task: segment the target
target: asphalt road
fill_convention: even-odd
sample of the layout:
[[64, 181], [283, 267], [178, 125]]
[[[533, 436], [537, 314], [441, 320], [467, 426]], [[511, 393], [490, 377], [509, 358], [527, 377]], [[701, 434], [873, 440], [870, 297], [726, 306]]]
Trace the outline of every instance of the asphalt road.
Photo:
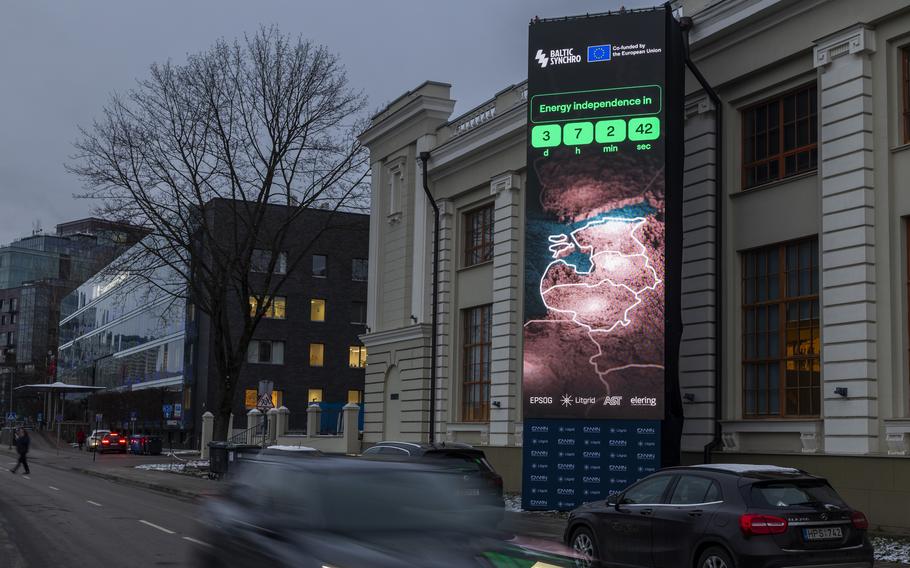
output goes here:
[[57, 469], [37, 463], [31, 466], [31, 474], [26, 476], [21, 469], [14, 475], [8, 471], [16, 462], [7, 455], [0, 455], [0, 568], [90, 567], [122, 567], [192, 566], [194, 549], [208, 545], [195, 538], [204, 520], [198, 518], [199, 505], [141, 488], [120, 484], [74, 472]]

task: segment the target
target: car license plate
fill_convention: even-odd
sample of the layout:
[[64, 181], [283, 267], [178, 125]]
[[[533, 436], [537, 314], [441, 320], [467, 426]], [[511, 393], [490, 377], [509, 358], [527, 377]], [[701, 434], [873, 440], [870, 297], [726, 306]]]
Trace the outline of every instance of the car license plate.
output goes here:
[[820, 527], [818, 528], [807, 528], [803, 529], [803, 533], [805, 540], [819, 540], [840, 539], [843, 535], [841, 527]]

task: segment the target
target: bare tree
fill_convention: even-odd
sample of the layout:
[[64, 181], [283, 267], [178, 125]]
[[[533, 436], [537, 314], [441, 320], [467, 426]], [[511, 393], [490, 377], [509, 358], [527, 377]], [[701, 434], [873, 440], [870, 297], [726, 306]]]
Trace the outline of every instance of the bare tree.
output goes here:
[[[80, 196], [96, 200], [99, 215], [143, 226], [151, 234], [107, 269], [109, 273], [160, 295], [186, 300], [211, 319], [216, 372], [215, 439], [224, 439], [247, 349], [260, 320], [272, 309], [272, 300], [307, 253], [309, 246], [328, 231], [344, 230], [338, 212], [368, 209], [364, 180], [368, 173], [368, 155], [355, 136], [364, 128], [365, 96], [349, 87], [343, 66], [327, 49], [267, 28], [232, 44], [221, 40], [206, 52], [190, 56], [185, 64], [152, 64], [150, 76], [124, 96], [114, 95], [92, 127], [82, 129], [69, 170], [82, 177], [87, 190]], [[314, 208], [324, 210], [307, 230], [308, 243], [301, 244], [291, 228], [300, 224], [302, 212]]]

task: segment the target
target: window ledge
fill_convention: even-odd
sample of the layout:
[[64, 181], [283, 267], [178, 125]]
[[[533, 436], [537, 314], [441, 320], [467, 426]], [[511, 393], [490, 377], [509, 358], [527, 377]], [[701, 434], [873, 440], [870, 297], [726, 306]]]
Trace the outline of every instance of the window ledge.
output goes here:
[[903, 143], [893, 147], [889, 150], [893, 153], [899, 153], [905, 151], [910, 150], [910, 142], [906, 142], [908, 143]]
[[750, 419], [721, 421], [723, 433], [722, 438], [725, 452], [734, 452], [742, 450], [742, 435], [758, 433], [788, 433], [799, 434], [803, 453], [817, 453], [821, 450], [819, 442], [823, 439], [823, 429], [824, 421], [819, 418], [802, 419], [784, 418], [769, 418], [765, 419]]
[[818, 174], [818, 169], [807, 172], [791, 176], [788, 177], [745, 189], [730, 194], [730, 198], [734, 199], [746, 195], [778, 187], [795, 181], [817, 176]]
[[462, 266], [456, 269], [456, 272], [461, 272], [466, 271], [487, 265], [489, 264], [493, 264], [494, 260], [490, 258], [490, 260], [485, 261], [470, 265], [471, 266]]

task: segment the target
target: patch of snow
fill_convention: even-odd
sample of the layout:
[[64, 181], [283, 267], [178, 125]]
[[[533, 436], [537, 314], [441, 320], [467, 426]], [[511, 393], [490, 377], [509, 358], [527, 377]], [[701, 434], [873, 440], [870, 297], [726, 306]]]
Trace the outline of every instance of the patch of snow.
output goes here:
[[883, 561], [910, 564], [910, 541], [895, 539], [884, 537], [872, 537], [871, 540], [875, 553], [875, 557], [876, 561]]
[[299, 452], [314, 452], [318, 451], [315, 448], [304, 446], [277, 445], [267, 446], [267, 449], [272, 450], [284, 451]]
[[137, 469], [152, 471], [158, 471], [178, 473], [183, 473], [189, 470], [194, 470], [207, 469], [209, 466], [209, 460], [193, 460], [183, 463], [170, 463], [148, 464], [144, 464], [133, 466]]
[[521, 494], [513, 493], [504, 493], [505, 510], [511, 512], [522, 512], [523, 510], [521, 506]]
[[799, 469], [770, 465], [744, 464], [721, 463], [719, 464], [701, 464], [693, 466], [703, 468], [718, 469], [737, 473], [754, 472], [772, 472], [779, 473], [796, 474], [800, 473]]

